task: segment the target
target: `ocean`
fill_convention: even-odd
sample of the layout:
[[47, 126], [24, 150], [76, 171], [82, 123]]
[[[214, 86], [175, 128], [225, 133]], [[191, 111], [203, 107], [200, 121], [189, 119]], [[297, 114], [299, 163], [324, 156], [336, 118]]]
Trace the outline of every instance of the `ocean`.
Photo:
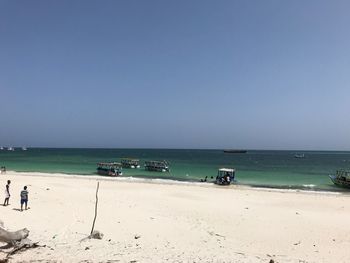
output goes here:
[[[19, 172], [36, 172], [92, 175], [96, 173], [96, 163], [114, 161], [120, 162], [120, 158], [127, 157], [141, 159], [141, 169], [123, 169], [123, 177], [155, 178], [197, 182], [207, 176], [210, 180], [211, 176], [216, 177], [218, 167], [236, 168], [236, 176], [237, 184], [246, 185], [254, 187], [266, 187], [286, 189], [303, 189], [319, 191], [347, 191], [333, 185], [328, 176], [338, 169], [350, 169], [350, 152], [310, 151], [270, 151], [250, 150], [246, 153], [225, 153], [221, 150], [149, 149], [84, 149], [44, 148], [30, 148], [25, 152], [18, 148], [13, 152], [5, 150], [0, 151], [0, 166], [6, 166], [7, 170], [13, 170]], [[167, 160], [170, 164], [170, 173], [151, 172], [143, 170], [143, 163], [147, 160]], [[305, 154], [305, 158], [294, 158], [295, 153]]]

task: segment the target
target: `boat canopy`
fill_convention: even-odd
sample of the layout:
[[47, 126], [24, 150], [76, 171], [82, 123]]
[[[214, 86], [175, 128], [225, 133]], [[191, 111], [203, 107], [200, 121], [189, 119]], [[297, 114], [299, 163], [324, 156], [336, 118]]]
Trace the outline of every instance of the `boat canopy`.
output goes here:
[[162, 161], [145, 161], [145, 165], [148, 166], [167, 166], [168, 164], [168, 162], [164, 160]]
[[339, 176], [350, 177], [350, 170], [337, 170], [336, 172], [336, 176]]
[[99, 167], [103, 167], [114, 168], [118, 168], [122, 166], [121, 163], [115, 162], [102, 162], [97, 164], [98, 166]]
[[226, 172], [231, 173], [235, 172], [235, 169], [227, 168], [221, 168], [217, 171], [222, 172]]
[[129, 158], [122, 158], [121, 162], [124, 163], [139, 163], [139, 159]]

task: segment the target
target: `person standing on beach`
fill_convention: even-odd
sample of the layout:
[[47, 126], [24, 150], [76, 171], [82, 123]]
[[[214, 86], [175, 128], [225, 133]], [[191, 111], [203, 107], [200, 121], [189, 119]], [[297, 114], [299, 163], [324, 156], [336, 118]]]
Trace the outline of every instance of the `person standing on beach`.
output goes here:
[[11, 181], [9, 180], [8, 179], [5, 191], [5, 197], [4, 204], [2, 205], [6, 206], [9, 205], [10, 192], [9, 190]]
[[20, 194], [21, 200], [21, 211], [23, 211], [23, 204], [25, 204], [25, 210], [27, 210], [28, 196], [27, 186], [24, 186], [24, 188], [21, 192]]

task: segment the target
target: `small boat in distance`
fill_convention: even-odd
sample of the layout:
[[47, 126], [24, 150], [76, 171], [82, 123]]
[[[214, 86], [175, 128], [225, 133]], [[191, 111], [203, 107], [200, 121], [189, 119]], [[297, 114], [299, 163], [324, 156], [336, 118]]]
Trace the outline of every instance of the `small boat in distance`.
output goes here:
[[145, 170], [150, 171], [165, 172], [169, 172], [170, 170], [169, 165], [167, 161], [163, 160], [164, 161], [145, 161]]
[[305, 154], [296, 154], [295, 153], [294, 158], [305, 158]]
[[27, 148], [26, 147], [22, 147], [22, 151], [27, 151]]
[[4, 146], [3, 148], [1, 145], [0, 150], [4, 150]]
[[122, 167], [121, 163], [113, 162], [103, 162], [97, 164], [97, 173], [100, 175], [114, 176], [118, 176], [122, 175]]
[[222, 151], [224, 151], [224, 153], [246, 153], [247, 151], [248, 150], [236, 149], [227, 149]]
[[335, 185], [343, 187], [350, 188], [350, 170], [346, 171], [347, 170], [337, 170], [335, 175], [329, 175], [330, 178]]
[[15, 150], [14, 147], [8, 147], [7, 150], [10, 151], [14, 151]]
[[140, 168], [139, 161], [139, 159], [125, 158], [124, 157], [121, 161], [122, 167], [125, 168], [130, 168], [134, 169], [136, 168]]
[[215, 183], [219, 185], [229, 185], [234, 181], [235, 175], [235, 169], [229, 168], [220, 168], [218, 171]]

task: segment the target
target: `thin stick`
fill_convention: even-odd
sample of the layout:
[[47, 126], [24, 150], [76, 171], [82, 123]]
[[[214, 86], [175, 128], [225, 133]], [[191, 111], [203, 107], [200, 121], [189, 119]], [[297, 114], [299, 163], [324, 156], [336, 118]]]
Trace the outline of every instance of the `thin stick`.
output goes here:
[[95, 210], [95, 214], [92, 227], [90, 235], [92, 235], [92, 234], [94, 230], [95, 223], [97, 215], [97, 212], [98, 198], [99, 182], [97, 184], [96, 195]]

